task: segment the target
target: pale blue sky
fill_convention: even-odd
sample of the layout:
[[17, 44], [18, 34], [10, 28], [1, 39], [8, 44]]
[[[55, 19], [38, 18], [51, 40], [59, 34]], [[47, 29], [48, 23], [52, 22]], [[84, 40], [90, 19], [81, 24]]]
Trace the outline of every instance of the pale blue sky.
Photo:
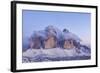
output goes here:
[[34, 31], [43, 30], [46, 26], [51, 25], [52, 25], [62, 30], [65, 28], [70, 29], [68, 30], [74, 33], [81, 38], [88, 41], [89, 42], [90, 42], [91, 32], [91, 14], [89, 13], [80, 13], [76, 12], [78, 13], [74, 12], [58, 12], [42, 11], [37, 11], [27, 10], [23, 10], [23, 37], [29, 37], [33, 32]]

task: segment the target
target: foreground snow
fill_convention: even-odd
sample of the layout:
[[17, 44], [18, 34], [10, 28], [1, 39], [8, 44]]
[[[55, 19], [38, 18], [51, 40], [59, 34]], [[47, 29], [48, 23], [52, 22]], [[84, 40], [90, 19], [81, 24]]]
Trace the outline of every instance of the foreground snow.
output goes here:
[[22, 59], [23, 63], [30, 62], [35, 62], [50, 61], [56, 61], [71, 60], [77, 60], [90, 59], [90, 51], [82, 47], [81, 48], [80, 50], [77, 50], [77, 48], [67, 49], [56, 48], [46, 49], [28, 49], [27, 51], [23, 52], [23, 58], [22, 56], [23, 61]]

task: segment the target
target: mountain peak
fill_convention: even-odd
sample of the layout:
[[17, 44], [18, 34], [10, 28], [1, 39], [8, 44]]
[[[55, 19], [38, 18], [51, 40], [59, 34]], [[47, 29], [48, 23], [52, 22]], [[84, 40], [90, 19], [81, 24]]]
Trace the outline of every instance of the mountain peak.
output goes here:
[[64, 30], [63, 28], [63, 32], [67, 32], [68, 34], [69, 30], [65, 28]]

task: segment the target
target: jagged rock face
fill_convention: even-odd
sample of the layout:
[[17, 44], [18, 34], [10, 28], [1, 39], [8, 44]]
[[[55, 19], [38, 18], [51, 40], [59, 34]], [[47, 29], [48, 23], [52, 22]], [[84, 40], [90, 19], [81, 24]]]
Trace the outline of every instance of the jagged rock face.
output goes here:
[[33, 49], [34, 48], [40, 49], [41, 47], [41, 40], [39, 38], [35, 38], [34, 41]]
[[33, 39], [30, 44], [31, 49], [32, 48], [37, 48], [38, 49], [43, 48], [47, 48], [45, 49], [50, 48], [60, 47], [63, 48], [69, 48], [67, 49], [72, 48], [73, 48], [77, 46], [77, 44], [76, 46], [77, 42], [81, 41], [80, 40], [77, 36], [70, 32], [68, 31], [70, 30], [65, 29], [61, 32], [58, 28], [51, 26], [46, 27], [44, 30], [40, 31], [37, 31], [33, 32], [33, 34], [31, 38]]
[[63, 42], [64, 40], [63, 48], [69, 49], [70, 48], [76, 48], [74, 47], [78, 48], [79, 45], [78, 45], [80, 41], [80, 38], [79, 38], [74, 34], [70, 32], [66, 29], [64, 29], [63, 32]]
[[49, 39], [44, 42], [45, 46], [46, 49], [51, 48], [55, 48], [56, 46], [56, 41], [54, 37], [52, 36], [48, 38]]
[[47, 49], [51, 48], [55, 48], [57, 43], [56, 44], [57, 41], [55, 28], [54, 30], [53, 26], [47, 26], [49, 27], [45, 27], [47, 28], [45, 29], [47, 33], [46, 36], [47, 34], [47, 38], [44, 42], [44, 46], [46, 47], [43, 47]]
[[40, 37], [36, 36], [35, 37], [30, 39], [30, 48], [39, 49], [41, 48], [41, 41]]
[[65, 40], [64, 43], [63, 48], [66, 49], [75, 48], [75, 45], [73, 44], [73, 40]]

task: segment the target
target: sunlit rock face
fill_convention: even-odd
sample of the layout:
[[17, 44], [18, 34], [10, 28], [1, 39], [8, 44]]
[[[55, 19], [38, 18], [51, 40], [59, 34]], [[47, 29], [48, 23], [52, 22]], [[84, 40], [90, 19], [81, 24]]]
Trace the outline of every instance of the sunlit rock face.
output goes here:
[[79, 38], [74, 34], [70, 32], [68, 31], [70, 30], [64, 29], [63, 32], [63, 41], [64, 45], [63, 43], [63, 48], [70, 49], [71, 48], [75, 48], [76, 47], [77, 49], [78, 45], [80, 45], [79, 42], [80, 42], [80, 38]]
[[51, 48], [55, 48], [56, 46], [56, 41], [54, 37], [52, 36], [48, 38], [44, 43], [45, 47], [44, 48], [46, 49]]
[[64, 43], [63, 48], [67, 49], [74, 48], [75, 47], [73, 43], [73, 40], [65, 40]]
[[53, 26], [49, 26], [45, 28], [46, 33], [47, 37], [48, 38], [44, 41], [44, 45], [45, 47], [44, 48], [46, 49], [51, 48], [55, 48], [57, 44], [57, 40], [55, 28], [54, 30]]

